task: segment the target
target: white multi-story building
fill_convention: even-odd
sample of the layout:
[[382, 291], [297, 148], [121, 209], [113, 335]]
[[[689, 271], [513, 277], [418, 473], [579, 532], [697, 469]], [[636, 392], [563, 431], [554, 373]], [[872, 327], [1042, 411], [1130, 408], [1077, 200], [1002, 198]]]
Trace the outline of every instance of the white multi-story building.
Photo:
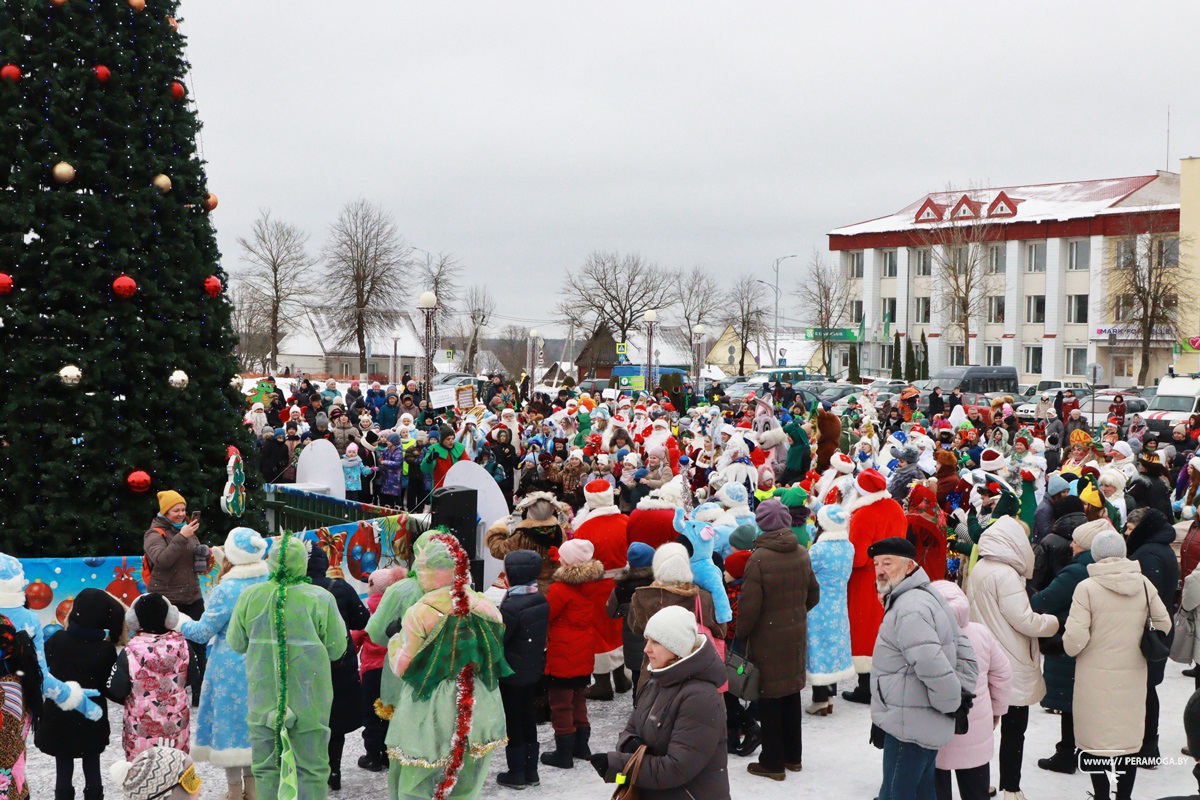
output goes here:
[[[1110, 301], [1106, 275], [1153, 230], [1168, 260], [1178, 261], [1180, 176], [1160, 171], [1152, 175], [1087, 181], [930, 193], [888, 216], [834, 229], [829, 235], [830, 246], [853, 286], [849, 326], [865, 328], [860, 368], [864, 374], [881, 374], [891, 367], [893, 339], [883, 336], [885, 327], [918, 341], [924, 332], [929, 345], [929, 371], [934, 377], [942, 367], [966, 364], [1015, 366], [1023, 383], [1046, 378], [1084, 377], [1087, 363], [1100, 363], [1111, 385], [1131, 385], [1137, 373], [1140, 338], [1128, 324], [1122, 325], [1122, 303]], [[978, 246], [986, 250], [986, 298], [975, 304], [966, 343], [935, 265], [949, 263], [947, 238], [937, 236], [937, 230], [974, 225], [988, 230]], [[1176, 342], [1168, 336], [1154, 339], [1151, 375], [1164, 374]]]

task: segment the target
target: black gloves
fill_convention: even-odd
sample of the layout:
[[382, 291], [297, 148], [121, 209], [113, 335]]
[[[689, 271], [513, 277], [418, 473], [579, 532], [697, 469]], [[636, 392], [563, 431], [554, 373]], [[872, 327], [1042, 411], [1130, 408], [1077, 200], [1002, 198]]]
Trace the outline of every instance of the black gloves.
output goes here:
[[590, 758], [590, 762], [602, 779], [606, 778], [608, 770], [608, 757], [606, 753], [593, 753]]
[[635, 735], [630, 735], [618, 749], [620, 752], [632, 754], [641, 746], [645, 744], [644, 740]]

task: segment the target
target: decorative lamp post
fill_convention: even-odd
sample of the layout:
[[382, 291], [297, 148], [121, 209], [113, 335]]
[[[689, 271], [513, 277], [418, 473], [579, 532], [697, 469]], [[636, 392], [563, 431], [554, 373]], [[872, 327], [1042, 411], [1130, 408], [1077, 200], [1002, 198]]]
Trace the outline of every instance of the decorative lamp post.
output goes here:
[[693, 385], [697, 393], [701, 393], [700, 390], [701, 381], [700, 374], [703, 360], [702, 355], [702, 348], [706, 331], [705, 327], [702, 323], [694, 326], [693, 331]]
[[651, 391], [653, 386], [653, 378], [654, 328], [657, 321], [657, 312], [652, 309], [644, 313], [644, 321], [646, 325], [647, 333], [647, 342], [645, 352], [646, 364], [645, 391]]
[[526, 373], [529, 377], [530, 383], [530, 399], [532, 399], [533, 387], [536, 385], [535, 374], [537, 359], [536, 353], [537, 349], [537, 343], [539, 331], [535, 328], [529, 330], [527, 344], [527, 364]]
[[774, 278], [775, 305], [774, 314], [774, 339], [773, 343], [775, 352], [779, 352], [779, 304], [781, 292], [779, 285], [779, 273], [780, 263], [784, 260], [798, 256], [794, 254], [783, 256], [775, 259], [773, 264]]
[[424, 318], [425, 337], [424, 342], [424, 398], [431, 401], [433, 362], [433, 317], [437, 310], [437, 296], [431, 291], [427, 291], [421, 294], [417, 302], [417, 307], [421, 312]]

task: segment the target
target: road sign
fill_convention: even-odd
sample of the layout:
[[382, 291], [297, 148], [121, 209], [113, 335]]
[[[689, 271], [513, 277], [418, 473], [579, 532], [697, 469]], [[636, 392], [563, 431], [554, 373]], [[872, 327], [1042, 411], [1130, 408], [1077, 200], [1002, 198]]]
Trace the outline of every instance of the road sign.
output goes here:
[[628, 346], [626, 342], [616, 342], [616, 355], [627, 355], [627, 350]]
[[447, 349], [445, 352], [447, 361], [453, 361], [455, 354], [455, 349]]
[[1097, 363], [1093, 362], [1088, 364], [1086, 368], [1090, 383], [1095, 384], [1102, 382], [1104, 380], [1105, 372], [1103, 367]]

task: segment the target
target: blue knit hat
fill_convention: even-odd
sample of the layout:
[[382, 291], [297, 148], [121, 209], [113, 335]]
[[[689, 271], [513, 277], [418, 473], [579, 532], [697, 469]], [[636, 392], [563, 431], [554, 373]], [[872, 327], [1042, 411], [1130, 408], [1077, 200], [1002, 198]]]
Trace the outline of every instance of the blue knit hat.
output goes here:
[[629, 545], [627, 553], [627, 559], [630, 569], [637, 568], [651, 567], [655, 550], [646, 544], [641, 542], [634, 542]]
[[1069, 490], [1070, 486], [1057, 472], [1049, 476], [1047, 483], [1047, 494], [1053, 496]]

